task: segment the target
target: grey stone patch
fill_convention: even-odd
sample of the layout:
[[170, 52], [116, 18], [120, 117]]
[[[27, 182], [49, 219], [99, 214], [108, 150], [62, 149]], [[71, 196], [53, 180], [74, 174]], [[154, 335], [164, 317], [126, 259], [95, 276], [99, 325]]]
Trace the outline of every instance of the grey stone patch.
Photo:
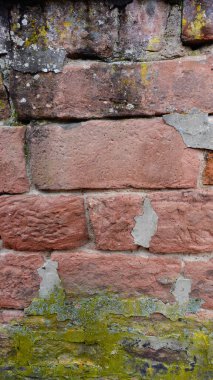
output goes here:
[[135, 347], [136, 345], [138, 350], [143, 350], [148, 348], [152, 349], [156, 351], [158, 350], [165, 349], [173, 351], [184, 351], [187, 347], [187, 345], [176, 340], [172, 339], [160, 339], [154, 336], [150, 336], [148, 339], [146, 338], [137, 339], [137, 341], [133, 343]]
[[2, 5], [0, 5], [1, 9], [0, 10], [0, 55], [4, 55], [8, 53], [10, 46], [9, 24], [8, 19], [8, 10]]
[[181, 135], [185, 144], [191, 148], [208, 149], [213, 150], [213, 122], [211, 118], [208, 118], [208, 114], [201, 112], [194, 112], [187, 114], [180, 114], [176, 113], [172, 114], [164, 115], [163, 118], [166, 123], [167, 124], [175, 128]]
[[42, 267], [37, 270], [38, 273], [42, 280], [40, 284], [39, 295], [39, 297], [45, 299], [49, 297], [55, 290], [56, 289], [61, 287], [61, 282], [57, 271], [58, 267], [58, 263], [55, 261], [47, 260]]
[[156, 213], [152, 207], [150, 200], [147, 198], [145, 198], [143, 208], [144, 210], [143, 214], [134, 218], [136, 223], [131, 233], [134, 239], [135, 244], [141, 246], [145, 248], [149, 248], [150, 242], [152, 237], [153, 237], [157, 230], [158, 217]]
[[62, 71], [65, 58], [66, 58], [66, 51], [60, 48], [54, 49], [55, 48], [43, 49], [39, 48], [36, 46], [31, 46], [28, 48], [21, 48], [14, 51], [11, 57], [11, 64], [12, 68], [18, 71], [25, 73], [31, 73], [33, 74], [39, 72], [53, 72], [57, 73]]
[[189, 279], [183, 278], [185, 277], [180, 276], [177, 280], [175, 284], [173, 289], [171, 291], [179, 305], [183, 305], [189, 302], [189, 295], [191, 291], [191, 280]]

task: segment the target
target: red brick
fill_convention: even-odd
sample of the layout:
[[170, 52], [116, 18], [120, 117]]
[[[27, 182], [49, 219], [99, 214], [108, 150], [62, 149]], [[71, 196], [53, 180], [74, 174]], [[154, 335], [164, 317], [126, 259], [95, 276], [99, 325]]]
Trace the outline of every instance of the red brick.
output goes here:
[[163, 253], [191, 253], [196, 252], [200, 253], [213, 251], [213, 191], [183, 191], [181, 192], [173, 192], [157, 193], [149, 196], [153, 207], [158, 216], [158, 225], [157, 232], [151, 240], [150, 247], [150, 252]]
[[1, 73], [0, 74], [0, 120], [9, 118], [10, 114], [10, 109], [8, 101], [8, 99], [5, 87], [4, 88], [3, 79]]
[[29, 182], [27, 178], [24, 151], [24, 141], [25, 127], [0, 127], [0, 193], [21, 193], [25, 192], [29, 190]]
[[41, 280], [36, 270], [41, 267], [44, 261], [42, 255], [34, 253], [30, 254], [5, 253], [0, 255], [0, 307], [5, 308], [10, 308], [21, 309], [27, 307], [31, 302], [33, 298], [37, 296]]
[[31, 154], [31, 162], [32, 176], [34, 184], [41, 189], [67, 189], [126, 188], [130, 187], [137, 188], [187, 188], [196, 186], [199, 167], [199, 153], [186, 147], [179, 133], [173, 128], [167, 125], [160, 119], [155, 119], [131, 119], [116, 121], [105, 120], [99, 121], [91, 121], [77, 124], [61, 125], [56, 124], [39, 127], [31, 127], [29, 135]]
[[161, 50], [164, 40], [167, 22], [170, 9], [170, 4], [161, 0], [153, 0], [155, 1], [146, 0], [142, 2], [139, 0], [135, 0], [126, 6], [125, 11], [121, 15], [121, 22], [119, 35], [120, 39], [119, 46], [123, 56], [130, 58], [143, 58], [146, 51], [155, 52]]
[[92, 224], [92, 228], [94, 232], [96, 245], [98, 249], [113, 250], [129, 250], [136, 249], [137, 247], [131, 234], [135, 224], [134, 217], [142, 213], [143, 199], [140, 195], [128, 194], [121, 194], [112, 196], [88, 197], [90, 219]]
[[21, 119], [38, 118], [61, 119], [65, 120], [75, 118], [80, 119], [85, 118], [111, 116], [118, 116], [159, 115], [174, 112], [188, 112], [195, 108], [208, 113], [213, 113], [213, 82], [212, 69], [213, 57], [190, 57], [182, 59], [142, 63], [118, 63], [88, 62], [77, 61], [65, 65], [62, 73], [43, 73], [33, 76], [26, 74], [15, 72], [11, 74], [10, 92], [18, 115]]
[[206, 166], [204, 171], [203, 182], [206, 185], [213, 185], [213, 153], [208, 153], [207, 157]]
[[212, 0], [201, 0], [203, 1], [197, 0], [194, 1], [190, 0], [184, 0], [183, 7], [182, 30], [182, 41], [193, 44], [198, 44], [202, 42], [208, 42], [213, 41], [213, 4]]
[[213, 309], [213, 296], [212, 298], [213, 290], [213, 260], [206, 260], [200, 261], [191, 261], [185, 262], [184, 273], [185, 277], [192, 279], [192, 286], [191, 297], [196, 298], [201, 298], [204, 302], [201, 306], [208, 309]]
[[35, 251], [58, 249], [66, 249], [83, 245], [87, 240], [87, 233], [83, 198], [75, 196], [38, 196], [31, 195], [27, 196], [0, 197], [0, 219], [1, 221], [0, 234], [5, 246], [6, 247], [22, 251], [24, 250]]
[[97, 293], [103, 291], [108, 291], [128, 295], [146, 295], [160, 299], [164, 301], [176, 301], [170, 291], [172, 285], [179, 276], [181, 268], [179, 259], [164, 258], [160, 257], [159, 258], [151, 257], [147, 258], [122, 254], [108, 254], [78, 251], [63, 254], [55, 253], [52, 256], [52, 260], [57, 261], [59, 265], [58, 271], [63, 285], [67, 293], [76, 294]]

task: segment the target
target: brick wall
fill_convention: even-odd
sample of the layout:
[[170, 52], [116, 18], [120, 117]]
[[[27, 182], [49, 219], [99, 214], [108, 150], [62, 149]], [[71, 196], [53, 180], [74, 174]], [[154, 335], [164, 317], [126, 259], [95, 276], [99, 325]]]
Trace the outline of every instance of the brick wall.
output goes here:
[[29, 1], [0, 3], [0, 236], [2, 241], [0, 255], [0, 377], [4, 379], [155, 379], [209, 379], [213, 377], [211, 354], [213, 267], [213, 6], [211, 0], [197, 1], [135, 0], [131, 1]]

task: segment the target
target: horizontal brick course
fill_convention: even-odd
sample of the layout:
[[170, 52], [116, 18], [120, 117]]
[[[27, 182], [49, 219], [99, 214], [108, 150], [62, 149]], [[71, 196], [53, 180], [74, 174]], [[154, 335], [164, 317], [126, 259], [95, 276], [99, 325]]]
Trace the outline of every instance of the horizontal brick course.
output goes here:
[[62, 73], [41, 73], [34, 75], [19, 73], [14, 71], [11, 76], [10, 87], [11, 94], [17, 113], [21, 119], [33, 118], [40, 119], [47, 118], [51, 119], [55, 118], [67, 120], [75, 118], [80, 119], [87, 118], [113, 116], [159, 115], [174, 112], [187, 112], [195, 108], [208, 112], [213, 112], [213, 77], [211, 73], [213, 61], [211, 56], [204, 56], [166, 61], [139, 63], [114, 63], [88, 62], [77, 61], [64, 66]]
[[148, 258], [132, 256], [127, 254], [107, 254], [91, 252], [78, 251], [70, 253], [55, 253], [50, 257], [59, 264], [58, 271], [63, 286], [68, 294], [91, 294], [103, 291], [107, 291], [129, 295], [137, 295], [141, 294], [159, 298], [166, 302], [175, 300], [173, 296], [170, 292], [171, 287], [178, 277], [181, 269], [181, 265], [180, 260], [167, 258]]
[[199, 153], [186, 147], [179, 133], [172, 127], [166, 125], [160, 118], [150, 119], [128, 119], [120, 121], [112, 121], [108, 120], [59, 125], [56, 124], [31, 127], [28, 134], [28, 140], [30, 144], [32, 179], [34, 184], [41, 189], [55, 190], [115, 188], [187, 188], [196, 186], [199, 167]]

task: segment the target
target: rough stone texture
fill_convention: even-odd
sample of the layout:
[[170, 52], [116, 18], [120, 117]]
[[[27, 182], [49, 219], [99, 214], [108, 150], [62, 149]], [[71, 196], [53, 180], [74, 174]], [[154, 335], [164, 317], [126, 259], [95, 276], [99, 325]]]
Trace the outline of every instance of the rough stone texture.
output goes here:
[[111, 116], [120, 116], [157, 115], [174, 112], [189, 112], [196, 107], [204, 112], [212, 113], [213, 95], [212, 56], [204, 56], [175, 60], [144, 63], [116, 63], [86, 62], [78, 61], [65, 65], [62, 73], [41, 73], [34, 76], [16, 72], [11, 73], [10, 91], [17, 113], [21, 119], [38, 118], [57, 118], [61, 119], [84, 118]]
[[3, 119], [7, 119], [10, 115], [10, 110], [7, 95], [6, 90], [3, 83], [3, 78], [0, 72], [0, 120]]
[[191, 262], [191, 261], [185, 262], [184, 275], [192, 279], [192, 284], [191, 297], [196, 298], [201, 298], [204, 302], [202, 305], [203, 308], [212, 309], [213, 307], [213, 296], [212, 298], [213, 290], [213, 260], [200, 261]]
[[156, 52], [162, 49], [167, 22], [168, 17], [171, 6], [166, 2], [162, 0], [153, 1], [147, 0], [143, 1], [137, 0], [130, 3], [121, 15], [121, 24], [119, 36], [120, 40], [119, 49], [121, 50], [121, 54], [127, 58], [142, 58], [147, 52]]
[[42, 266], [42, 267], [38, 269], [38, 273], [39, 275], [42, 279], [40, 286], [39, 293], [39, 297], [44, 299], [48, 299], [51, 295], [53, 293], [60, 287], [60, 279], [58, 275], [57, 268], [58, 270], [58, 263], [50, 260], [46, 260], [46, 261]]
[[34, 253], [30, 254], [5, 253], [0, 255], [0, 307], [5, 308], [12, 308], [21, 309], [25, 307], [29, 306], [32, 300], [38, 293], [40, 283], [40, 279], [38, 274], [37, 269], [42, 266], [43, 262], [42, 255]]
[[208, 114], [198, 112], [194, 112], [190, 114], [181, 114], [173, 113], [175, 114], [164, 115], [163, 120], [169, 125], [173, 126], [181, 135], [185, 143], [188, 147], [204, 149], [213, 149], [213, 122], [211, 122], [211, 118], [208, 118]]
[[135, 223], [134, 217], [142, 213], [143, 205], [143, 197], [139, 195], [129, 194], [119, 194], [112, 196], [102, 196], [88, 197], [89, 213], [93, 231], [94, 231], [96, 245], [98, 249], [113, 250], [130, 250], [137, 248], [131, 233]]
[[143, 207], [143, 211], [142, 215], [138, 216], [135, 217], [135, 225], [131, 233], [134, 239], [135, 244], [137, 244], [143, 247], [148, 248], [149, 248], [150, 243], [151, 239], [155, 234], [157, 230], [158, 217], [154, 210], [153, 209], [150, 200], [147, 198], [145, 198]]
[[25, 250], [34, 251], [58, 249], [66, 249], [83, 245], [87, 240], [87, 234], [83, 198], [76, 196], [39, 196], [30, 195], [26, 196], [0, 197], [0, 218], [1, 222], [0, 233], [2, 239], [6, 247], [22, 251]]
[[7, 324], [5, 323], [10, 323], [12, 321], [16, 321], [20, 320], [24, 318], [24, 312], [20, 310], [4, 310], [0, 311], [0, 323]]
[[203, 179], [203, 183], [206, 185], [213, 185], [213, 151], [212, 153], [208, 153], [207, 158], [206, 166], [204, 172]]
[[182, 41], [193, 44], [198, 44], [204, 42], [208, 42], [213, 41], [213, 5], [212, 0], [201, 0], [203, 1], [195, 0], [196, 1], [188, 0], [184, 0], [183, 5], [182, 31]]
[[0, 11], [0, 55], [4, 55], [8, 53], [8, 49], [10, 48], [10, 43], [9, 28], [8, 15], [8, 11], [5, 6], [4, 4], [0, 3], [1, 8]]
[[[118, 36], [118, 13], [117, 9], [110, 9], [109, 5], [102, 1], [97, 3], [95, 0], [85, 1], [67, 1], [63, 2], [57, 1], [40, 3], [30, 7], [26, 5], [21, 7], [15, 6], [12, 8], [11, 26], [12, 31], [11, 35], [14, 46], [13, 66], [19, 70], [27, 72], [35, 72], [40, 70], [47, 71], [61, 70], [61, 64], [64, 58], [63, 54], [72, 58], [87, 57], [97, 57], [106, 58], [112, 56], [116, 51]], [[61, 56], [61, 60], [57, 61], [59, 55], [54, 59], [53, 54], [55, 50], [60, 51]], [[39, 55], [41, 62], [36, 62]], [[25, 65], [21, 65], [25, 59]], [[33, 49], [29, 50], [30, 46]]]
[[163, 300], [165, 302], [170, 301], [174, 301], [174, 296], [169, 292], [172, 285], [178, 277], [181, 269], [180, 261], [178, 259], [164, 258], [161, 257], [157, 258], [151, 257], [147, 258], [134, 256], [126, 254], [105, 254], [99, 253], [78, 251], [78, 252], [59, 254], [61, 253], [55, 253], [51, 255], [52, 260], [57, 261], [59, 265], [58, 272], [63, 285], [69, 294], [77, 294], [96, 293], [109, 290], [111, 292], [130, 295], [143, 294]]
[[30, 143], [32, 176], [34, 184], [42, 189], [116, 188], [124, 188], [129, 187], [142, 188], [187, 188], [196, 186], [199, 167], [199, 157], [197, 152], [186, 148], [179, 133], [169, 126], [165, 125], [161, 119], [143, 120], [128, 119], [120, 121], [96, 121], [59, 125], [55, 124], [31, 127], [28, 134], [28, 139]]
[[26, 170], [24, 150], [24, 141], [25, 127], [0, 127], [0, 193], [21, 193], [25, 192], [29, 190], [29, 182], [26, 175]]
[[158, 228], [156, 233], [152, 239], [150, 245], [150, 251], [158, 253], [178, 253], [209, 252], [213, 251], [213, 191], [183, 191], [181, 192], [172, 192], [156, 193], [149, 196], [151, 200], [152, 206], [158, 216]]

